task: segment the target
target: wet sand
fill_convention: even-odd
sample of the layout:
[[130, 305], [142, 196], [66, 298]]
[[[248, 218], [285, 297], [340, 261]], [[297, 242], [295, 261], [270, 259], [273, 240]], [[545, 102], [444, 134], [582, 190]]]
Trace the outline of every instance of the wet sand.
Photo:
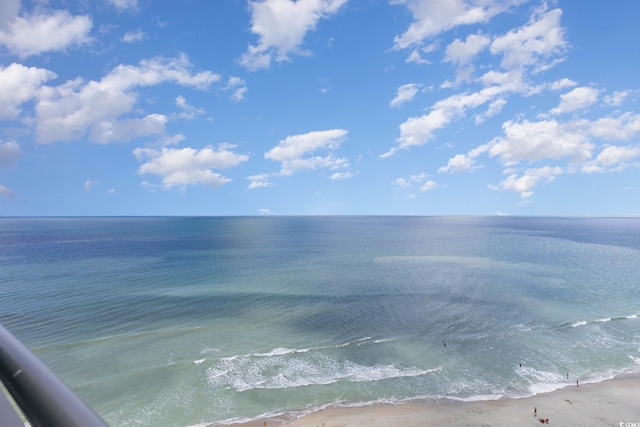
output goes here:
[[[640, 427], [640, 374], [629, 374], [595, 384], [570, 385], [558, 390], [525, 398], [515, 399], [502, 398], [497, 400], [466, 402], [446, 400], [430, 403], [383, 404], [358, 407], [331, 407], [302, 417], [294, 421], [276, 418], [267, 418], [244, 423], [231, 424], [235, 427], [264, 427], [265, 421], [269, 427], [283, 426], [300, 427], [335, 427], [358, 426], [376, 427], [403, 426], [481, 426], [485, 427], [512, 426], [538, 426], [547, 425], [540, 422], [540, 418], [549, 419], [548, 425], [563, 426], [608, 427], [618, 426], [627, 427]], [[537, 416], [534, 416], [534, 408], [537, 408]]]

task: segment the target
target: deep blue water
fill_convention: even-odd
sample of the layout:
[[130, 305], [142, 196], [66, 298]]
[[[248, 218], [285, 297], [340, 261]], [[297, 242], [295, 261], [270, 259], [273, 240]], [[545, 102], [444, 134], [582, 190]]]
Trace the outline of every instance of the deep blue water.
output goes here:
[[357, 404], [387, 401], [519, 397], [563, 387], [578, 380], [594, 383], [620, 373], [640, 371], [640, 218], [408, 217], [228, 217], [194, 218], [146, 218], [0, 218], [0, 321], [49, 365], [113, 426], [183, 426], [313, 410], [329, 404]]

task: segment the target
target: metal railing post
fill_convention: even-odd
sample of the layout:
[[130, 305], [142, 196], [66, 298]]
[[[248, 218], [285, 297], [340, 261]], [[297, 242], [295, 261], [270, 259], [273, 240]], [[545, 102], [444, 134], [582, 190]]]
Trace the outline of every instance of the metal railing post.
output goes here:
[[0, 325], [0, 379], [33, 427], [107, 427], [106, 423], [90, 408], [60, 379], [39, 359], [10, 332]]

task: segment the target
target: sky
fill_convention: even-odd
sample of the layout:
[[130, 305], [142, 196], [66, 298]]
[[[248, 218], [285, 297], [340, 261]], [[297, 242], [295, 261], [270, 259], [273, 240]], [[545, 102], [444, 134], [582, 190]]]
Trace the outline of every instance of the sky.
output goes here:
[[3, 0], [0, 4], [0, 216], [223, 215], [493, 215], [634, 216], [640, 214], [640, 51], [640, 1], [438, 0], [93, 0], [89, 1]]

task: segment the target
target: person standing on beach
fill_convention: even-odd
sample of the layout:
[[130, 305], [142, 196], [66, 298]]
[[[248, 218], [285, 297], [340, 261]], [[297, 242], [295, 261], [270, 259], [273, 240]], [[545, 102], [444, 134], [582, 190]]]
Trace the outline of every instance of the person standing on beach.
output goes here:
[[579, 387], [579, 381], [577, 378], [576, 382], [576, 386]]
[[537, 416], [537, 407], [534, 407], [534, 417]]

